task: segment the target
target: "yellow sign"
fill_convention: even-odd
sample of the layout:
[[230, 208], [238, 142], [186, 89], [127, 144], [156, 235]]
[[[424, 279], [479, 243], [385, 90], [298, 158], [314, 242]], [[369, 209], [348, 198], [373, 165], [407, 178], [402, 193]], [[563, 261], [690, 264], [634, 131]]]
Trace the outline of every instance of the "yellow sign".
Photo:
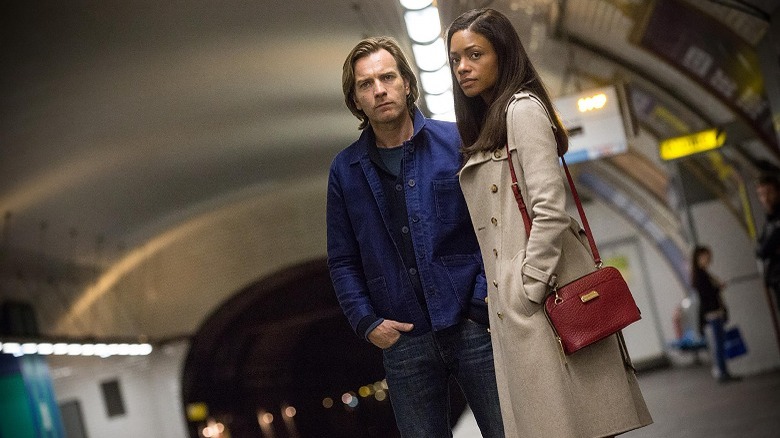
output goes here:
[[711, 129], [693, 134], [679, 137], [672, 138], [662, 141], [659, 146], [660, 152], [660, 157], [665, 160], [670, 160], [717, 148], [721, 146], [725, 143], [726, 136], [725, 132], [715, 129]]

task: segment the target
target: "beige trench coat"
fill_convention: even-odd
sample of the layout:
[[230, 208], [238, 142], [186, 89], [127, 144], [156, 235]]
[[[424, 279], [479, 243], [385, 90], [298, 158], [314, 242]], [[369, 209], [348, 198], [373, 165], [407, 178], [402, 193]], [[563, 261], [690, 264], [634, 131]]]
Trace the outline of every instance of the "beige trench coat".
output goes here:
[[560, 168], [551, 124], [540, 102], [526, 93], [519, 93], [507, 108], [508, 142], [514, 161], [522, 194], [532, 219], [532, 233], [527, 240], [521, 215], [511, 189], [511, 181], [505, 149], [472, 155], [461, 171], [460, 181], [481, 249], [488, 283], [488, 305], [499, 396], [506, 436], [510, 438], [586, 438], [610, 436], [647, 425], [652, 421], [633, 372], [625, 363], [616, 335], [564, 357], [540, 304], [552, 289], [545, 282], [550, 274], [556, 273], [559, 284], [564, 284], [595, 269], [587, 242], [579, 224], [565, 212], [565, 187]]

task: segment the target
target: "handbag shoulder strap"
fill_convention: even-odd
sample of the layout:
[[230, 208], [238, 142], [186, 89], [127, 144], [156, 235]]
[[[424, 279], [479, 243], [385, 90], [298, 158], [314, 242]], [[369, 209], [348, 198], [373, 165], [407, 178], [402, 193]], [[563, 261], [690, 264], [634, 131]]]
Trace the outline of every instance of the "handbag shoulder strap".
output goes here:
[[[566, 174], [568, 183], [587, 237], [596, 268], [601, 268], [602, 262], [583, 207], [569, 170], [564, 158], [561, 155], [561, 160]], [[512, 182], [511, 187], [523, 219], [526, 233], [526, 237], [530, 237], [531, 225], [531, 220], [519, 188], [517, 177], [508, 143], [506, 143], [507, 160], [509, 165]], [[522, 96], [519, 92], [514, 99], [534, 96], [525, 92]], [[551, 129], [555, 129], [554, 124]]]
[[526, 233], [526, 237], [530, 237], [531, 225], [531, 221], [527, 209], [520, 191], [516, 174], [512, 161], [512, 157], [507, 142], [506, 146], [505, 144], [512, 182], [511, 187], [519, 209], [523, 219]]
[[599, 268], [603, 264], [594, 239], [583, 207], [568, 167], [563, 156], [560, 156], [572, 194], [574, 200], [586, 234], [594, 259], [595, 266]]

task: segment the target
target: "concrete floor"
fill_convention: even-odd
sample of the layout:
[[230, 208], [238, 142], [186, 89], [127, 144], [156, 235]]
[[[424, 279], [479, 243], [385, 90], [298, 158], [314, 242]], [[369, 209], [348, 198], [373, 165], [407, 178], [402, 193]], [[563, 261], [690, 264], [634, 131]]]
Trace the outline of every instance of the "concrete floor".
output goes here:
[[[650, 426], [621, 435], [621, 438], [780, 438], [780, 370], [746, 377], [738, 382], [719, 384], [711, 377], [709, 364], [670, 367], [638, 372], [638, 379], [654, 421]], [[471, 413], [467, 409], [454, 431], [454, 438], [476, 438], [481, 436]]]
[[647, 403], [654, 420], [654, 424], [620, 436], [628, 438], [780, 438], [780, 370], [757, 375], [743, 377], [742, 381], [723, 384], [718, 383], [711, 377], [708, 365], [669, 368], [640, 372], [638, 378]]

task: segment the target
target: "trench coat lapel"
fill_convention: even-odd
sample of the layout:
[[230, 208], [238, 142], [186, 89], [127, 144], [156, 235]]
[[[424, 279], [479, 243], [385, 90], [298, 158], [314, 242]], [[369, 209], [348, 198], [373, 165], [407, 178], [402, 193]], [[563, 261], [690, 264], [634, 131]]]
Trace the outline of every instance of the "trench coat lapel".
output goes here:
[[486, 152], [477, 152], [470, 157], [462, 168], [461, 167], [460, 173], [464, 172], [466, 169], [491, 160], [491, 155]]

